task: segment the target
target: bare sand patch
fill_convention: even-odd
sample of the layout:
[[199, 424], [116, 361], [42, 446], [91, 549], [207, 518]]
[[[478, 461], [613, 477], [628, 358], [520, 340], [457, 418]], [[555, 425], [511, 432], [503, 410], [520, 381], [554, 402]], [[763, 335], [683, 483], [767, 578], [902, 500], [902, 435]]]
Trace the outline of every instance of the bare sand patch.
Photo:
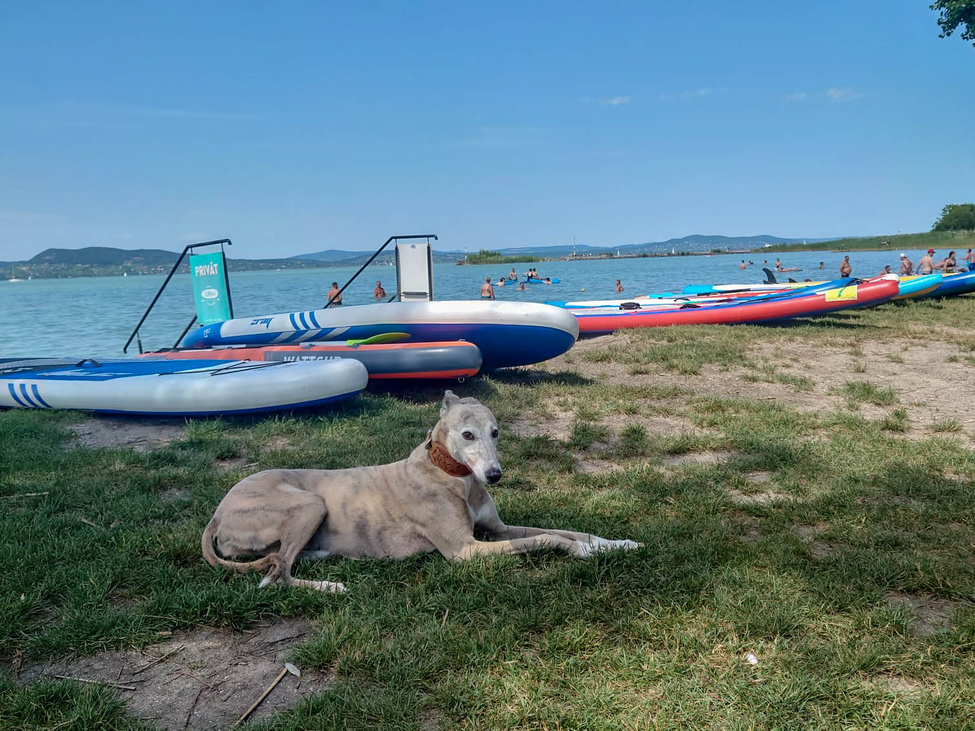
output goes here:
[[272, 451], [285, 449], [291, 446], [291, 440], [289, 437], [278, 435], [269, 438], [263, 446], [262, 451]]
[[753, 493], [744, 493], [732, 488], [728, 490], [728, 494], [732, 501], [738, 504], [745, 504], [766, 505], [779, 500], [793, 499], [790, 495], [771, 489]]
[[609, 460], [584, 458], [576, 461], [576, 470], [582, 474], [601, 474], [614, 471], [619, 471], [624, 469], [623, 465]]
[[513, 434], [523, 437], [540, 436], [547, 436], [558, 441], [566, 441], [570, 438], [576, 418], [574, 412], [552, 407], [548, 407], [546, 415], [536, 415], [516, 420], [508, 427]]
[[[808, 342], [799, 337], [753, 342], [748, 353], [749, 359], [774, 369], [770, 371], [742, 366], [717, 366], [705, 364], [697, 375], [678, 374], [657, 363], [646, 363], [647, 372], [632, 374], [628, 364], [586, 359], [586, 354], [625, 343], [630, 334], [624, 332], [607, 336], [580, 340], [571, 351], [571, 363], [565, 362], [565, 355], [549, 363], [552, 368], [569, 369], [596, 382], [678, 388], [719, 398], [777, 402], [801, 412], [828, 413], [849, 407], [848, 398], [840, 391], [847, 382], [865, 381], [893, 390], [899, 400], [895, 406], [910, 407], [906, 436], [913, 439], [930, 436], [930, 427], [939, 422], [958, 421], [962, 433], [975, 434], [975, 412], [965, 407], [966, 395], [962, 384], [970, 380], [971, 366], [958, 358], [960, 344], [950, 338], [919, 341], [908, 333], [882, 341], [869, 340], [857, 341], [855, 350], [849, 342], [835, 340]], [[865, 418], [878, 419], [886, 415], [890, 409], [868, 404], [859, 404], [856, 411]], [[807, 390], [799, 390], [787, 381], [778, 380], [779, 376], [801, 376], [809, 381]], [[679, 399], [673, 403], [678, 412], [682, 410]]]
[[955, 605], [953, 601], [945, 599], [901, 592], [888, 592], [885, 598], [891, 607], [898, 607], [907, 609], [913, 617], [912, 626], [912, 632], [919, 637], [929, 637], [952, 629], [950, 619]]
[[804, 539], [811, 540], [820, 535], [828, 530], [828, 526], [824, 523], [818, 523], [814, 525], [798, 524], [793, 526], [791, 530], [794, 534]]
[[724, 450], [713, 451], [698, 453], [689, 453], [665, 457], [661, 460], [663, 464], [670, 468], [678, 468], [687, 465], [701, 465], [716, 464], [727, 461], [741, 454], [737, 452]]
[[146, 452], [165, 447], [173, 441], [185, 438], [185, 422], [180, 419], [145, 419], [134, 417], [110, 416], [93, 416], [66, 428], [74, 434], [77, 446], [93, 449], [128, 447], [138, 452]]
[[869, 688], [884, 692], [910, 696], [917, 695], [924, 691], [924, 686], [919, 682], [913, 679], [898, 675], [884, 675], [865, 679], [862, 683]]
[[[261, 626], [246, 632], [236, 633], [226, 629], [202, 628], [186, 632], [177, 632], [167, 639], [142, 651], [108, 652], [84, 658], [22, 666], [17, 680], [22, 683], [35, 682], [57, 675], [104, 683], [115, 690], [134, 714], [162, 728], [171, 730], [228, 728], [255, 701], [280, 672], [294, 645], [313, 632], [311, 622], [289, 619]], [[286, 675], [248, 720], [265, 720], [325, 688], [331, 680], [319, 673], [301, 668], [301, 678]]]

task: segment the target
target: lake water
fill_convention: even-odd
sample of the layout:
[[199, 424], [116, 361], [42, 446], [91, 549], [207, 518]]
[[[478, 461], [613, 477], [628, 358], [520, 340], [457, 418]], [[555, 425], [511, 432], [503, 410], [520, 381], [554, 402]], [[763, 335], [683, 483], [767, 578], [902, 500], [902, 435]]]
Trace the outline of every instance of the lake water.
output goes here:
[[[122, 355], [122, 347], [165, 278], [161, 275], [142, 276], [31, 280], [19, 282], [0, 281], [0, 357], [27, 356], [105, 357]], [[743, 255], [727, 255], [554, 262], [514, 265], [519, 274], [535, 265], [540, 275], [560, 278], [559, 285], [532, 284], [523, 292], [513, 286], [495, 287], [498, 300], [543, 302], [547, 300], [616, 299], [615, 279], [621, 278], [627, 296], [679, 290], [688, 284], [760, 282], [764, 278], [761, 269], [766, 256], [758, 251], [744, 258], [755, 263], [745, 271], [737, 269]], [[332, 280], [344, 284], [357, 268], [338, 268], [230, 273], [235, 317], [247, 317], [320, 308]], [[141, 330], [143, 348], [149, 350], [172, 346], [195, 312], [189, 274], [175, 276]], [[437, 300], [478, 299], [480, 285], [489, 274], [495, 281], [512, 269], [510, 265], [462, 266], [437, 263], [434, 272], [434, 293]], [[836, 252], [796, 252], [781, 255], [784, 267], [801, 266], [803, 271], [780, 276], [797, 278], [834, 279], [843, 255]], [[395, 267], [371, 266], [344, 293], [345, 306], [371, 303], [374, 284], [380, 279], [391, 296], [395, 290]], [[897, 272], [899, 251], [851, 253], [854, 276], [874, 276], [888, 263]], [[907, 255], [916, 263], [922, 254], [910, 250]], [[139, 352], [135, 342], [129, 349], [129, 355]], [[819, 261], [825, 262], [825, 271], [819, 271]], [[768, 257], [773, 266], [776, 256]]]

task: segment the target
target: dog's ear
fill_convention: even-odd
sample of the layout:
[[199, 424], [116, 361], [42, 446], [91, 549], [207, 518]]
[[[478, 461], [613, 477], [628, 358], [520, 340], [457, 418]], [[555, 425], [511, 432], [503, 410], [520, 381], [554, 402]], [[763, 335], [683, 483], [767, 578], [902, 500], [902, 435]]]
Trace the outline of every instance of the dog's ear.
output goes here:
[[454, 394], [451, 390], [446, 390], [444, 396], [440, 412], [441, 417], [444, 416], [448, 409], [459, 402], [460, 398]]

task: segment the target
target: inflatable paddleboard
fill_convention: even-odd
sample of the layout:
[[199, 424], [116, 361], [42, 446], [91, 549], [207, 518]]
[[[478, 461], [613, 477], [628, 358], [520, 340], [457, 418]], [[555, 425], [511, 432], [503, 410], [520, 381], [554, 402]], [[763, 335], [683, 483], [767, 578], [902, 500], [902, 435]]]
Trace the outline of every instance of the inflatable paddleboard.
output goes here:
[[[748, 291], [753, 292], [762, 291], [766, 292], [815, 286], [833, 283], [837, 286], [847, 286], [855, 283], [859, 280], [852, 278], [846, 278], [842, 280], [806, 282], [795, 282], [748, 284], [721, 284], [687, 285], [681, 292], [686, 295], [702, 295], [714, 293], [735, 293]], [[835, 284], [840, 281], [845, 284]]]
[[[747, 300], [779, 298], [798, 296], [840, 288], [856, 283], [860, 280], [846, 278], [829, 282], [795, 285], [768, 285], [777, 289], [750, 289], [734, 292], [714, 292], [694, 295], [688, 294], [676, 295], [671, 293], [644, 295], [626, 300], [598, 300], [554, 302], [547, 303], [569, 309], [582, 309], [604, 307], [627, 309], [647, 309], [656, 307], [677, 306], [688, 304], [716, 304]], [[897, 278], [893, 275], [884, 275], [888, 278]]]
[[14, 408], [87, 410], [106, 413], [166, 416], [203, 416], [239, 414], [321, 406], [353, 397], [366, 387], [369, 378], [366, 368], [356, 360], [344, 359], [314, 362], [250, 362], [215, 360], [182, 360], [148, 359], [115, 360], [17, 359], [0, 359], [0, 407]]
[[528, 278], [525, 280], [529, 283], [542, 284], [560, 284], [560, 278], [549, 278], [547, 282], [544, 278]]
[[975, 292], [975, 271], [966, 271], [962, 272], [944, 274], [942, 281], [937, 288], [930, 292], [925, 294], [921, 294], [915, 297], [917, 299], [935, 298], [953, 296]]
[[940, 272], [929, 275], [911, 276], [900, 277], [899, 284], [899, 293], [895, 300], [914, 298], [918, 298], [935, 291], [942, 284], [943, 276]]
[[403, 379], [440, 379], [472, 377], [479, 372], [482, 362], [481, 352], [475, 344], [466, 342], [405, 342], [392, 344], [304, 343], [292, 345], [250, 346], [230, 346], [207, 349], [192, 349], [165, 351], [144, 356], [177, 359], [196, 359], [269, 361], [320, 361], [341, 358], [349, 358], [361, 362], [368, 371], [370, 380]]
[[648, 309], [618, 311], [602, 308], [569, 310], [578, 318], [582, 334], [601, 334], [629, 328], [669, 326], [684, 324], [739, 324], [781, 321], [798, 317], [827, 314], [839, 310], [872, 306], [888, 301], [898, 294], [898, 282], [890, 280], [878, 279], [872, 281], [823, 292], [757, 298], [712, 305], [685, 304]]
[[531, 302], [466, 301], [396, 302], [315, 310], [236, 319], [205, 326], [188, 333], [181, 345], [186, 348], [202, 348], [230, 345], [273, 345], [369, 338], [386, 333], [403, 333], [409, 336], [406, 342], [437, 342], [465, 340], [480, 348], [484, 370], [536, 363], [556, 357], [571, 348], [578, 336], [578, 324], [572, 314], [560, 308]]

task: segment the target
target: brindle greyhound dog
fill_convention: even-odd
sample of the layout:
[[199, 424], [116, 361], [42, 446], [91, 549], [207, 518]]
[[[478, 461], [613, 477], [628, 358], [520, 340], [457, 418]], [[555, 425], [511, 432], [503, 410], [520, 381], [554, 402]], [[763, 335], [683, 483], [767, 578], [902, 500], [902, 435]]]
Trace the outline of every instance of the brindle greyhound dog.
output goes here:
[[[582, 559], [604, 550], [640, 548], [641, 544], [628, 540], [611, 540], [577, 532], [505, 525], [484, 485], [497, 483], [502, 475], [497, 453], [498, 427], [491, 411], [474, 398], [460, 398], [448, 390], [443, 400], [439, 420], [424, 443], [415, 448], [407, 459], [386, 465], [334, 470], [270, 470], [251, 475], [233, 486], [221, 502], [202, 536], [203, 557], [213, 566], [220, 565], [241, 572], [269, 570], [260, 586], [277, 582], [324, 591], [343, 592], [344, 586], [335, 582], [299, 580], [290, 575], [293, 563], [299, 557], [321, 558], [333, 554], [354, 558], [369, 557], [399, 558], [436, 550], [451, 560], [491, 553], [521, 553], [545, 547], [556, 547]], [[261, 556], [249, 562], [231, 561], [216, 555], [214, 543], [224, 557]], [[493, 540], [476, 540], [475, 531]]]

